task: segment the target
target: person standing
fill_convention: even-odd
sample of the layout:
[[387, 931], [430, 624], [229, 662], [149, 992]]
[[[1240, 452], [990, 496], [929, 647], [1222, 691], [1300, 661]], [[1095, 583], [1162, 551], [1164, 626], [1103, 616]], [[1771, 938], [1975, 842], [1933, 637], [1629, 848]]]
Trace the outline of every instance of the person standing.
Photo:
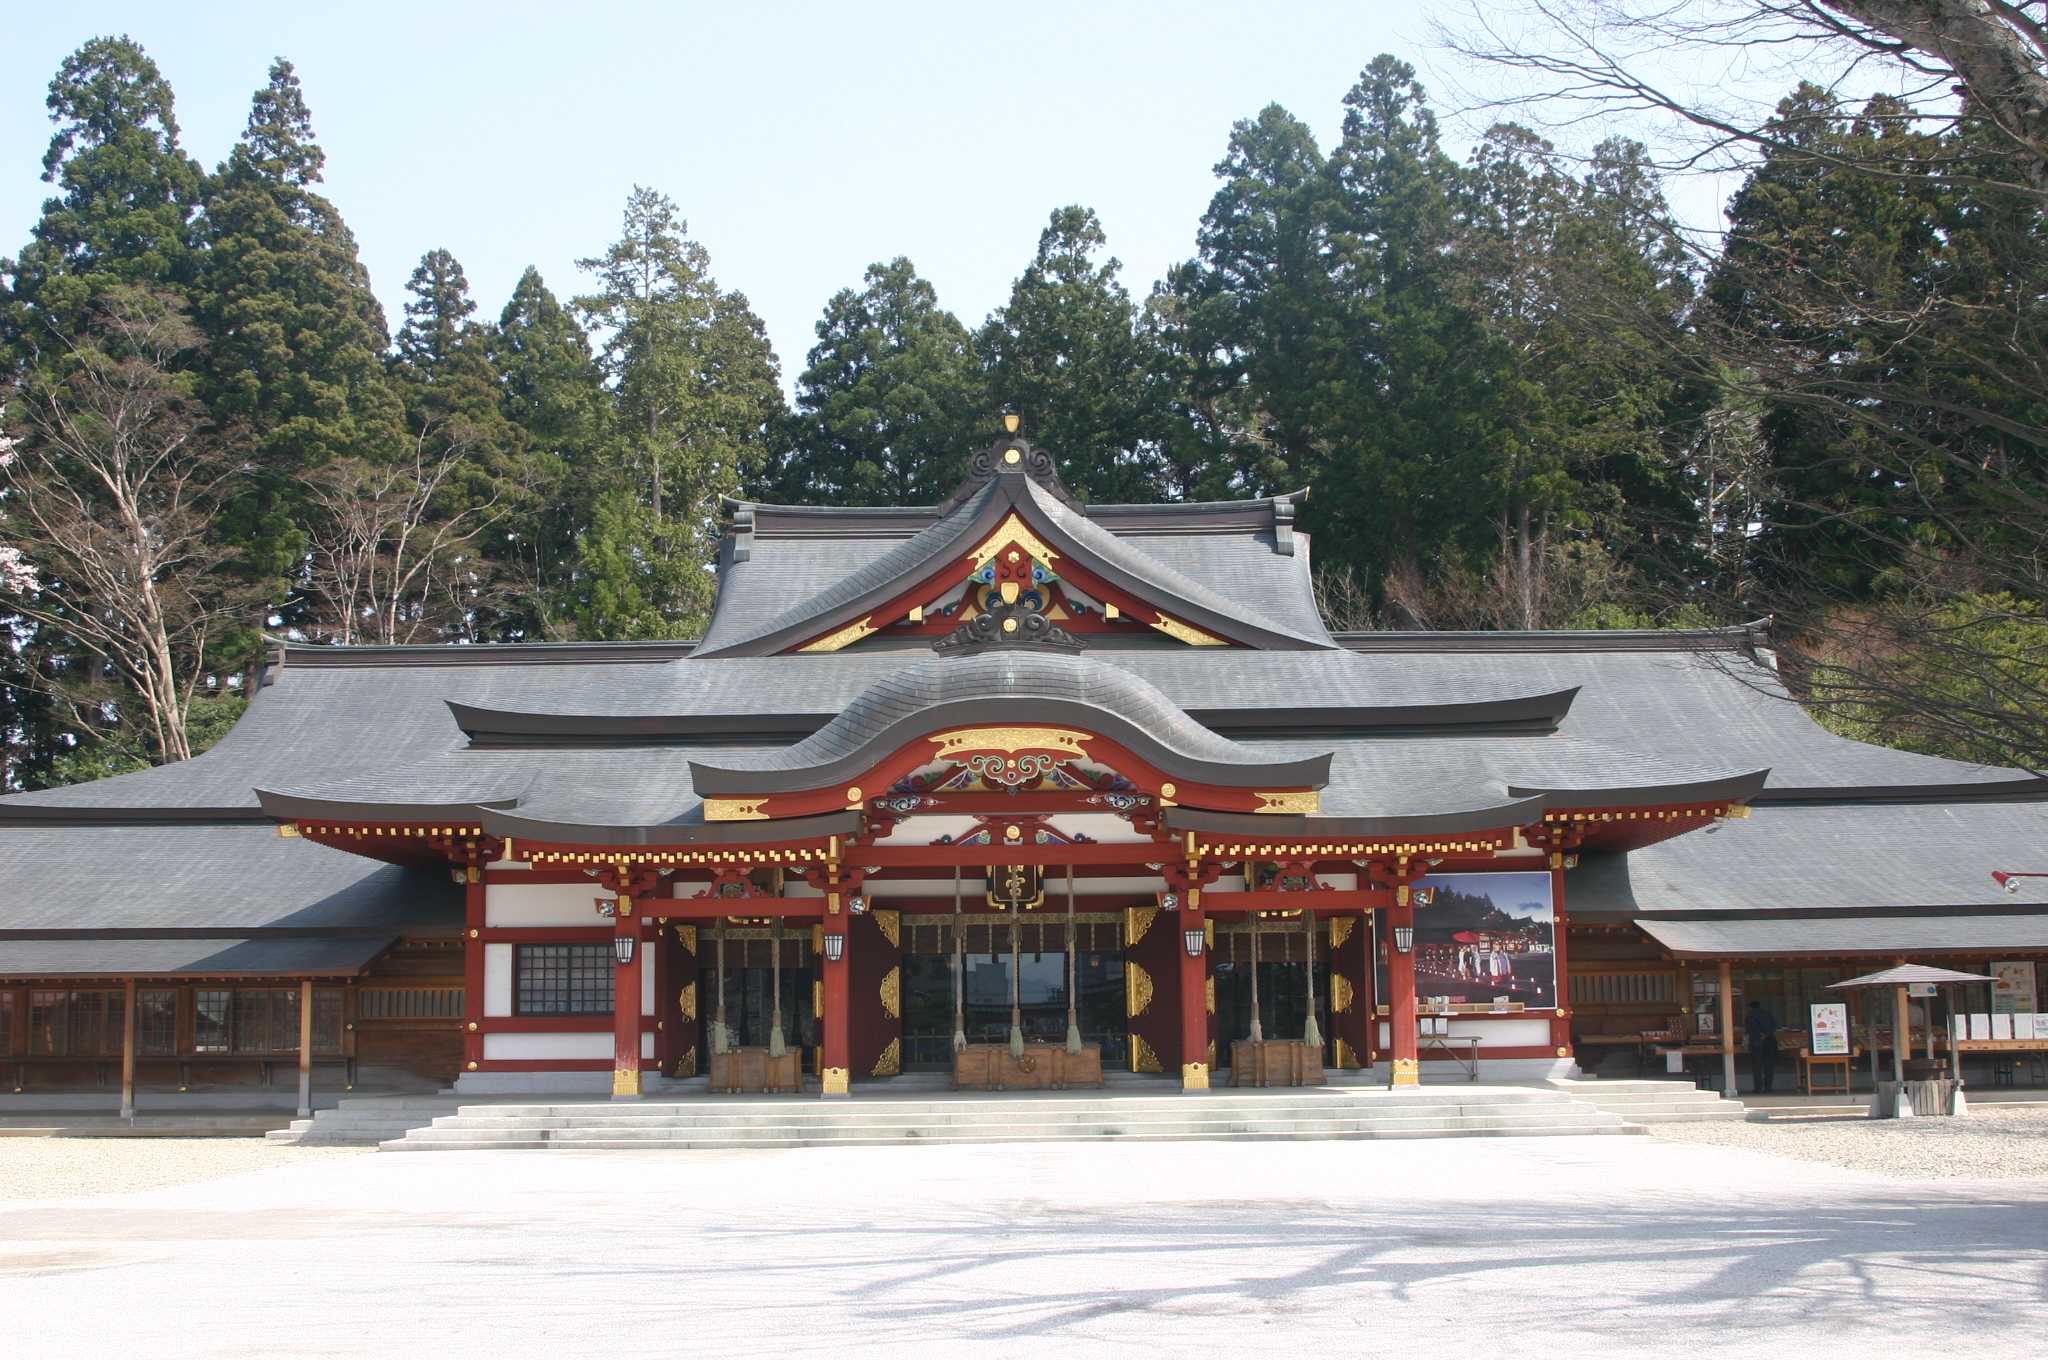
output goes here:
[[1770, 1093], [1773, 1088], [1778, 1049], [1778, 1020], [1760, 1001], [1751, 1000], [1746, 1015], [1747, 1044], [1751, 1062], [1753, 1092]]

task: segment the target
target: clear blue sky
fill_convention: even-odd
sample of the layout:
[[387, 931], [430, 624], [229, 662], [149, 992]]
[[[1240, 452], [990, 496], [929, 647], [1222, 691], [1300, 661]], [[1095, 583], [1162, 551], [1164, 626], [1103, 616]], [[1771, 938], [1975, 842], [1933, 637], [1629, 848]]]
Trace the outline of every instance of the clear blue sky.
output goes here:
[[142, 43], [173, 82], [185, 147], [210, 168], [228, 152], [274, 54], [297, 65], [327, 157], [327, 190], [350, 222], [395, 329], [405, 280], [423, 251], [445, 246], [464, 264], [482, 315], [494, 315], [529, 262], [565, 297], [583, 286], [573, 262], [612, 240], [630, 186], [652, 185], [677, 200], [724, 286], [744, 290], [766, 323], [789, 380], [800, 369], [824, 300], [874, 261], [906, 253], [969, 325], [1002, 301], [1051, 209], [1072, 202], [1097, 208], [1134, 295], [1188, 255], [1232, 123], [1277, 100], [1332, 140], [1343, 94], [1372, 55], [1391, 50], [1436, 77], [1425, 36], [1429, 6], [1409, 0], [1036, 4], [728, 4], [324, 3], [159, 3], [34, 4], [11, 14], [0, 71], [0, 253], [19, 248], [48, 190], [37, 177], [49, 135], [44, 88], [64, 55], [95, 34], [125, 33]]

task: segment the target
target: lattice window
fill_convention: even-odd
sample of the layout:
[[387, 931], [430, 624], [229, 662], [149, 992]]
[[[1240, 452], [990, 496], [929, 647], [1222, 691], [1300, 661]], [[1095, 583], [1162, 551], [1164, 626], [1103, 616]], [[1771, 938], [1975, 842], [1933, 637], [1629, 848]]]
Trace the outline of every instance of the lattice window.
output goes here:
[[1651, 1003], [1670, 1003], [1676, 1000], [1675, 975], [1668, 972], [1648, 973], [1573, 973], [1570, 977], [1570, 995], [1572, 1003], [1589, 1004], [1642, 1002]]
[[177, 991], [148, 989], [138, 991], [136, 1022], [137, 1053], [147, 1055], [174, 1055], [176, 1051]]
[[0, 991], [0, 1056], [13, 1052], [16, 994], [12, 991]]
[[30, 994], [30, 1053], [41, 1056], [98, 1056], [118, 1054], [121, 1050], [125, 991], [37, 991]]
[[515, 969], [515, 1013], [519, 1015], [589, 1015], [614, 1013], [615, 968], [613, 947], [605, 943], [585, 944], [534, 944], [517, 946]]
[[464, 988], [416, 988], [368, 988], [358, 991], [358, 1015], [365, 1019], [428, 1019], [459, 1018], [464, 1014], [465, 994]]
[[203, 1053], [224, 1053], [229, 1051], [230, 1021], [233, 993], [227, 990], [200, 990], [195, 993], [195, 1019], [194, 1050]]

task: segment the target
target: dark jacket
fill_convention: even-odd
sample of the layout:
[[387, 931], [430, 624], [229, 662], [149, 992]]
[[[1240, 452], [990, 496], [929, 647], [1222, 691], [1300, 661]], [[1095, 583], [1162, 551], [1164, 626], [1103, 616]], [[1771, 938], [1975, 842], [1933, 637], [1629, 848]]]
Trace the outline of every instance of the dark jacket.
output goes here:
[[1751, 1050], [1766, 1049], [1776, 1049], [1778, 1020], [1768, 1009], [1759, 1008], [1748, 1011], [1746, 1019], [1748, 1045]]

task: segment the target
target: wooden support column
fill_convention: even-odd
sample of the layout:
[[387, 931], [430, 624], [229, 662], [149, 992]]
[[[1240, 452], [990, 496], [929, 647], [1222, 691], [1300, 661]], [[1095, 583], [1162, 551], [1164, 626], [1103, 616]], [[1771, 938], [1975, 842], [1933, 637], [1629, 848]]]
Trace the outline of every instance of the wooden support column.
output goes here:
[[1419, 1051], [1416, 988], [1412, 934], [1409, 952], [1400, 951], [1396, 943], [1396, 931], [1413, 927], [1414, 913], [1409, 887], [1404, 883], [1396, 888], [1396, 905], [1389, 910], [1388, 948], [1390, 1068], [1390, 1086], [1419, 1086]]
[[1558, 1058], [1573, 1058], [1570, 996], [1567, 951], [1567, 914], [1565, 888], [1565, 854], [1554, 851], [1549, 857], [1553, 886], [1553, 949], [1556, 1007], [1551, 1023], [1551, 1040]]
[[1899, 985], [1894, 990], [1894, 1014], [1893, 1053], [1894, 1081], [1899, 1084], [1900, 1103], [1905, 1105], [1903, 1065], [1906, 1058], [1910, 1056], [1910, 1001], [1907, 986]]
[[[852, 1055], [851, 1010], [852, 922], [837, 891], [827, 894], [828, 910], [822, 929], [826, 947], [821, 958], [822, 988], [821, 1032], [818, 1066], [821, 1098], [849, 1098]], [[832, 938], [838, 936], [840, 957], [834, 961]]]
[[486, 906], [486, 887], [481, 881], [465, 885], [464, 976], [464, 1071], [478, 1071], [484, 1056], [485, 1039], [482, 1030], [486, 985], [486, 948], [479, 935], [487, 923]]
[[[614, 1074], [612, 1100], [638, 1100], [642, 1098], [642, 969], [647, 966], [648, 942], [642, 938], [641, 919], [635, 912], [640, 904], [625, 893], [620, 893], [615, 923]], [[630, 962], [618, 962], [618, 958], [630, 946]]]
[[1729, 1099], [1737, 1099], [1738, 1091], [1736, 1072], [1732, 967], [1731, 962], [1725, 959], [1719, 962], [1719, 1022], [1721, 1029], [1724, 1081], [1724, 1096]]
[[1188, 931], [1206, 932], [1205, 917], [1199, 906], [1199, 888], [1186, 893], [1188, 899], [1173, 924], [1179, 962], [1182, 1075], [1184, 1091], [1209, 1090], [1211, 1082], [1211, 1066], [1209, 1062], [1210, 1032], [1208, 1001], [1210, 962], [1205, 937], [1192, 955], [1187, 948]]
[[134, 1094], [137, 1040], [137, 981], [132, 978], [126, 982], [122, 1039], [122, 1078], [120, 1104], [120, 1118], [132, 1120], [135, 1114]]
[[312, 1118], [311, 1088], [314, 993], [312, 980], [302, 980], [300, 995], [297, 1116], [303, 1119]]

